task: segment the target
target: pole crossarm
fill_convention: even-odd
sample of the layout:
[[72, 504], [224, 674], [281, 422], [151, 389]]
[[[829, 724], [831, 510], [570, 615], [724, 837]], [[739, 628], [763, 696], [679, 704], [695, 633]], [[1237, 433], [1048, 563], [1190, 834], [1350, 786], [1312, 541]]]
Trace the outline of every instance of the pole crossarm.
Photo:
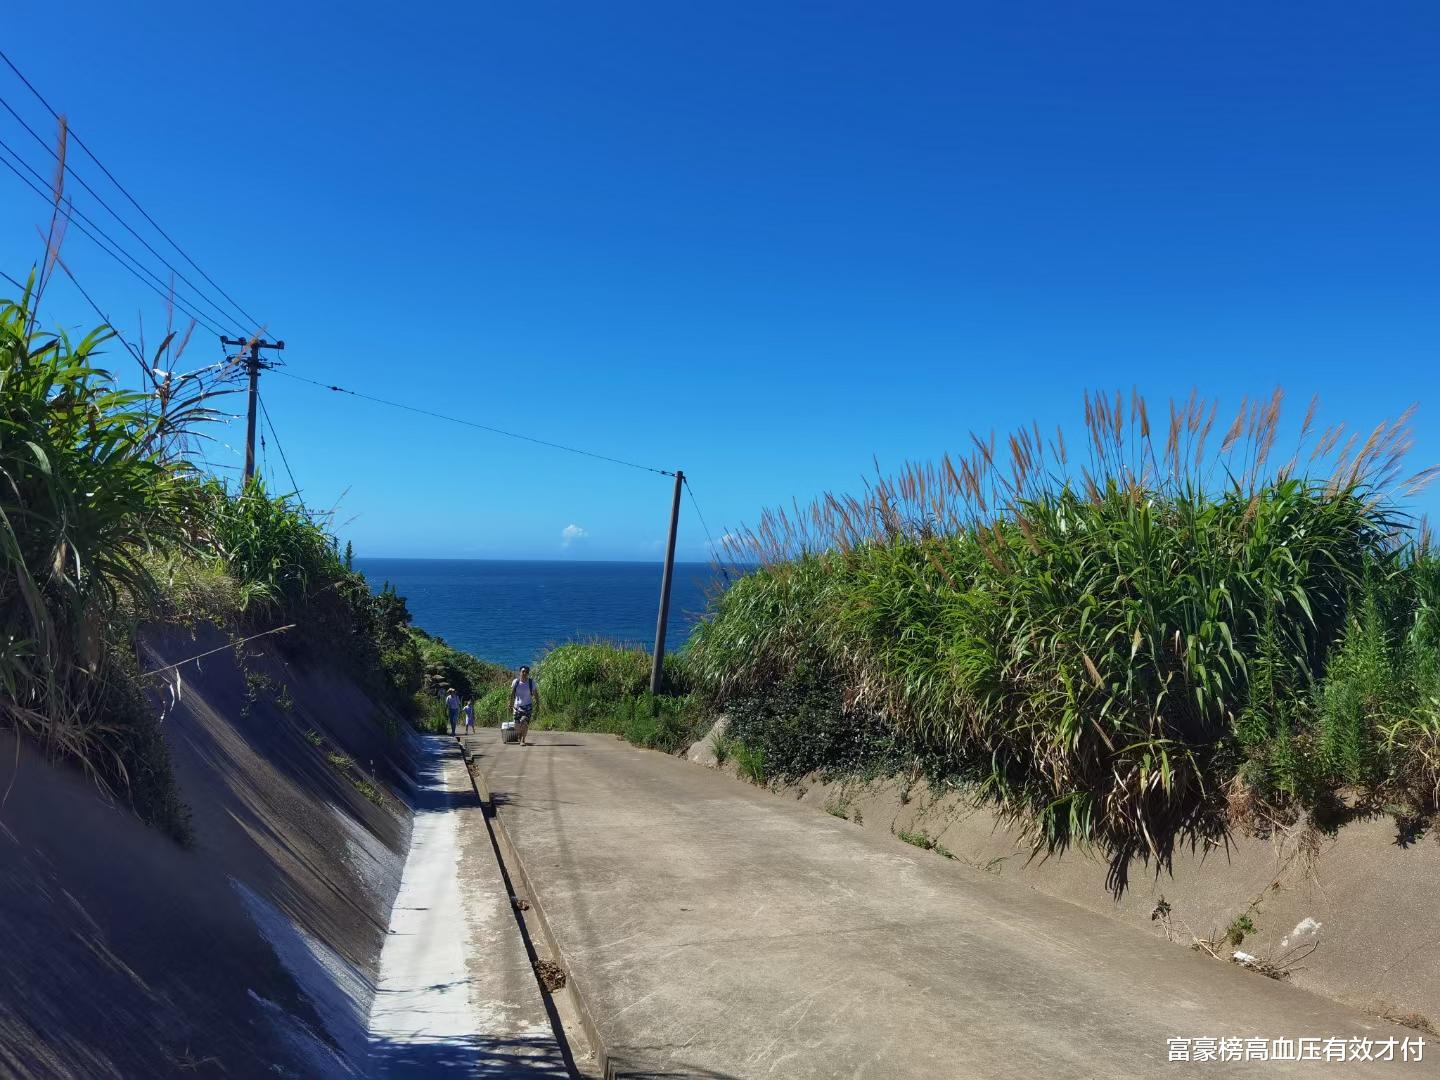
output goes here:
[[247, 485], [254, 475], [255, 457], [254, 453], [257, 417], [258, 383], [259, 372], [263, 369], [274, 369], [279, 362], [263, 360], [261, 353], [266, 349], [280, 351], [286, 347], [284, 341], [265, 341], [257, 336], [252, 338], [232, 338], [221, 335], [220, 340], [223, 346], [237, 347], [242, 350], [240, 360], [244, 363], [248, 377], [248, 399], [246, 448], [243, 478]]

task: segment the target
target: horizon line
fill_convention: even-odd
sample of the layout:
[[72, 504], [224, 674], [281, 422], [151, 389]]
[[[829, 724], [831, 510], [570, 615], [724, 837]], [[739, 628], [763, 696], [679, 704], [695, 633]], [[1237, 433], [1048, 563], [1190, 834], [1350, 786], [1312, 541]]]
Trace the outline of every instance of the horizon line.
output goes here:
[[[565, 564], [604, 563], [649, 564], [663, 565], [664, 559], [608, 558], [590, 558], [520, 557], [420, 555], [364, 555], [355, 552], [352, 557], [357, 561], [363, 559], [376, 560], [494, 562], [532, 562]], [[677, 559], [675, 565], [718, 565], [716, 560]], [[731, 563], [730, 565], [752, 565], [748, 564]]]

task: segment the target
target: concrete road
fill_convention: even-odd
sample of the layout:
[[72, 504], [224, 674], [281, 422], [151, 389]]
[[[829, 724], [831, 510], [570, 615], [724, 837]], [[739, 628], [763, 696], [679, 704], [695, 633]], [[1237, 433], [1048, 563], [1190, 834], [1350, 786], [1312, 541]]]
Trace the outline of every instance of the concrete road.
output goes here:
[[[710, 770], [603, 737], [539, 731], [531, 748], [503, 744], [490, 729], [469, 740], [504, 828], [616, 1075], [657, 1077], [908, 1078], [1092, 1078], [1169, 1076], [1436, 1077], [1440, 1051], [1426, 1040], [1422, 1062], [1400, 1060], [1420, 1033], [1368, 1017], [1250, 972], [1181, 949], [1105, 918], [762, 791]], [[1239, 1039], [1240, 1061], [1168, 1061], [1171, 1040]], [[1295, 1053], [1341, 1054], [1343, 1062], [1273, 1060], [1275, 1039], [1322, 1039], [1295, 1045]], [[1387, 1054], [1393, 1062], [1353, 1061]]]

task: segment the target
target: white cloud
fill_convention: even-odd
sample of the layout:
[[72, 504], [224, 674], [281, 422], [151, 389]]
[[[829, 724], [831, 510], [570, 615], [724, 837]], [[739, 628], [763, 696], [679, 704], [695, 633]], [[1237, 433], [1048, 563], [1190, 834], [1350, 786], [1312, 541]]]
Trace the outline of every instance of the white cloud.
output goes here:
[[588, 538], [589, 534], [586, 529], [573, 523], [566, 526], [562, 531], [562, 547], [569, 548], [578, 541]]

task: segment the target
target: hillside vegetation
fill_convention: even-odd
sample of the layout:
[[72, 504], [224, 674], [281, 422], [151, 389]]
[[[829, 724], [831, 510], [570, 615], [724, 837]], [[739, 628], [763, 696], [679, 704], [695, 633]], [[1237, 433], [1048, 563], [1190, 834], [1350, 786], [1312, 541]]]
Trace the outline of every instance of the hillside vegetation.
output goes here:
[[[690, 678], [682, 653], [665, 656], [665, 692], [655, 697], [649, 693], [651, 654], [643, 649], [597, 642], [574, 642], [553, 648], [538, 660], [533, 675], [540, 704], [534, 722], [535, 728], [615, 733], [638, 745], [674, 753], [694, 740], [703, 721], [703, 703], [690, 693]], [[477, 724], [498, 724], [509, 716], [510, 679], [505, 678], [477, 703]]]
[[[993, 802], [1028, 828], [1038, 846], [1097, 845], [1122, 873], [1131, 856], [1165, 860], [1175, 845], [1292, 820], [1302, 810], [1323, 822], [1360, 809], [1392, 812], [1409, 835], [1426, 825], [1440, 799], [1440, 561], [1402, 503], [1433, 471], [1402, 479], [1408, 418], [1361, 433], [1315, 429], [1313, 402], [1287, 458], [1274, 451], [1282, 430], [1280, 394], [1245, 406], [1221, 434], [1215, 406], [1190, 397], [1153, 430], [1143, 398], [1087, 397], [1083, 454], [1031, 427], [1007, 440], [975, 439], [972, 453], [875, 479], [862, 496], [827, 496], [808, 508], [772, 512], [734, 538], [732, 556], [758, 566], [720, 596], [686, 648], [666, 659], [666, 694], [650, 698], [647, 654], [593, 643], [559, 647], [539, 661], [540, 726], [616, 732], [642, 745], [678, 750], [719, 710], [731, 717], [729, 752], [755, 777], [917, 770]], [[168, 334], [129, 387], [99, 359], [122, 355], [104, 327], [78, 340], [38, 328], [30, 289], [0, 306], [0, 718], [126, 798], [142, 816], [184, 839], [186, 828], [135, 652], [137, 630], [148, 621], [214, 622], [238, 637], [277, 633], [291, 651], [344, 664], [381, 700], [422, 726], [444, 725], [437, 696], [452, 685], [491, 724], [506, 712], [508, 674], [419, 631], [393, 588], [374, 594], [317, 516], [292, 496], [206, 479], [192, 465], [196, 445], [236, 373], [223, 363], [177, 375], [184, 340]]]
[[291, 495], [273, 495], [258, 478], [243, 488], [204, 478], [191, 461], [221, 396], [233, 392], [235, 371], [224, 363], [177, 375], [185, 338], [170, 333], [139, 370], [134, 389], [100, 361], [123, 355], [112, 332], [103, 327], [78, 340], [38, 328], [34, 276], [28, 289], [0, 305], [0, 636], [0, 723], [22, 730], [51, 757], [76, 761], [104, 788], [120, 795], [144, 818], [185, 840], [187, 813], [177, 798], [166, 753], [136, 654], [136, 634], [147, 621], [214, 622], [237, 638], [275, 633], [293, 653], [341, 663], [402, 714], [418, 715], [439, 684], [481, 678], [482, 666], [412, 627], [404, 601], [389, 588], [375, 596], [316, 516]]
[[1093, 844], [1112, 857], [1118, 884], [1132, 855], [1165, 860], [1176, 843], [1218, 837], [1235, 824], [1261, 828], [1308, 808], [1322, 820], [1345, 799], [1413, 823], [1433, 814], [1440, 791], [1440, 562], [1395, 501], [1429, 479], [1429, 472], [1400, 481], [1409, 438], [1406, 419], [1359, 434], [1313, 430], [1313, 402], [1290, 457], [1277, 459], [1282, 397], [1267, 400], [1244, 405], [1224, 433], [1214, 432], [1216, 407], [1192, 397], [1153, 430], [1144, 399], [1092, 396], [1084, 402], [1088, 441], [1080, 461], [1035, 428], [1015, 433], [1001, 452], [993, 439], [975, 439], [972, 454], [877, 479], [860, 497], [826, 496], [807, 509], [772, 512], [734, 541], [733, 555], [760, 565], [721, 597], [684, 654], [689, 676], [714, 708], [728, 713], [735, 744], [769, 776], [921, 767], [933, 780], [966, 787], [1027, 826], [1039, 847]]

